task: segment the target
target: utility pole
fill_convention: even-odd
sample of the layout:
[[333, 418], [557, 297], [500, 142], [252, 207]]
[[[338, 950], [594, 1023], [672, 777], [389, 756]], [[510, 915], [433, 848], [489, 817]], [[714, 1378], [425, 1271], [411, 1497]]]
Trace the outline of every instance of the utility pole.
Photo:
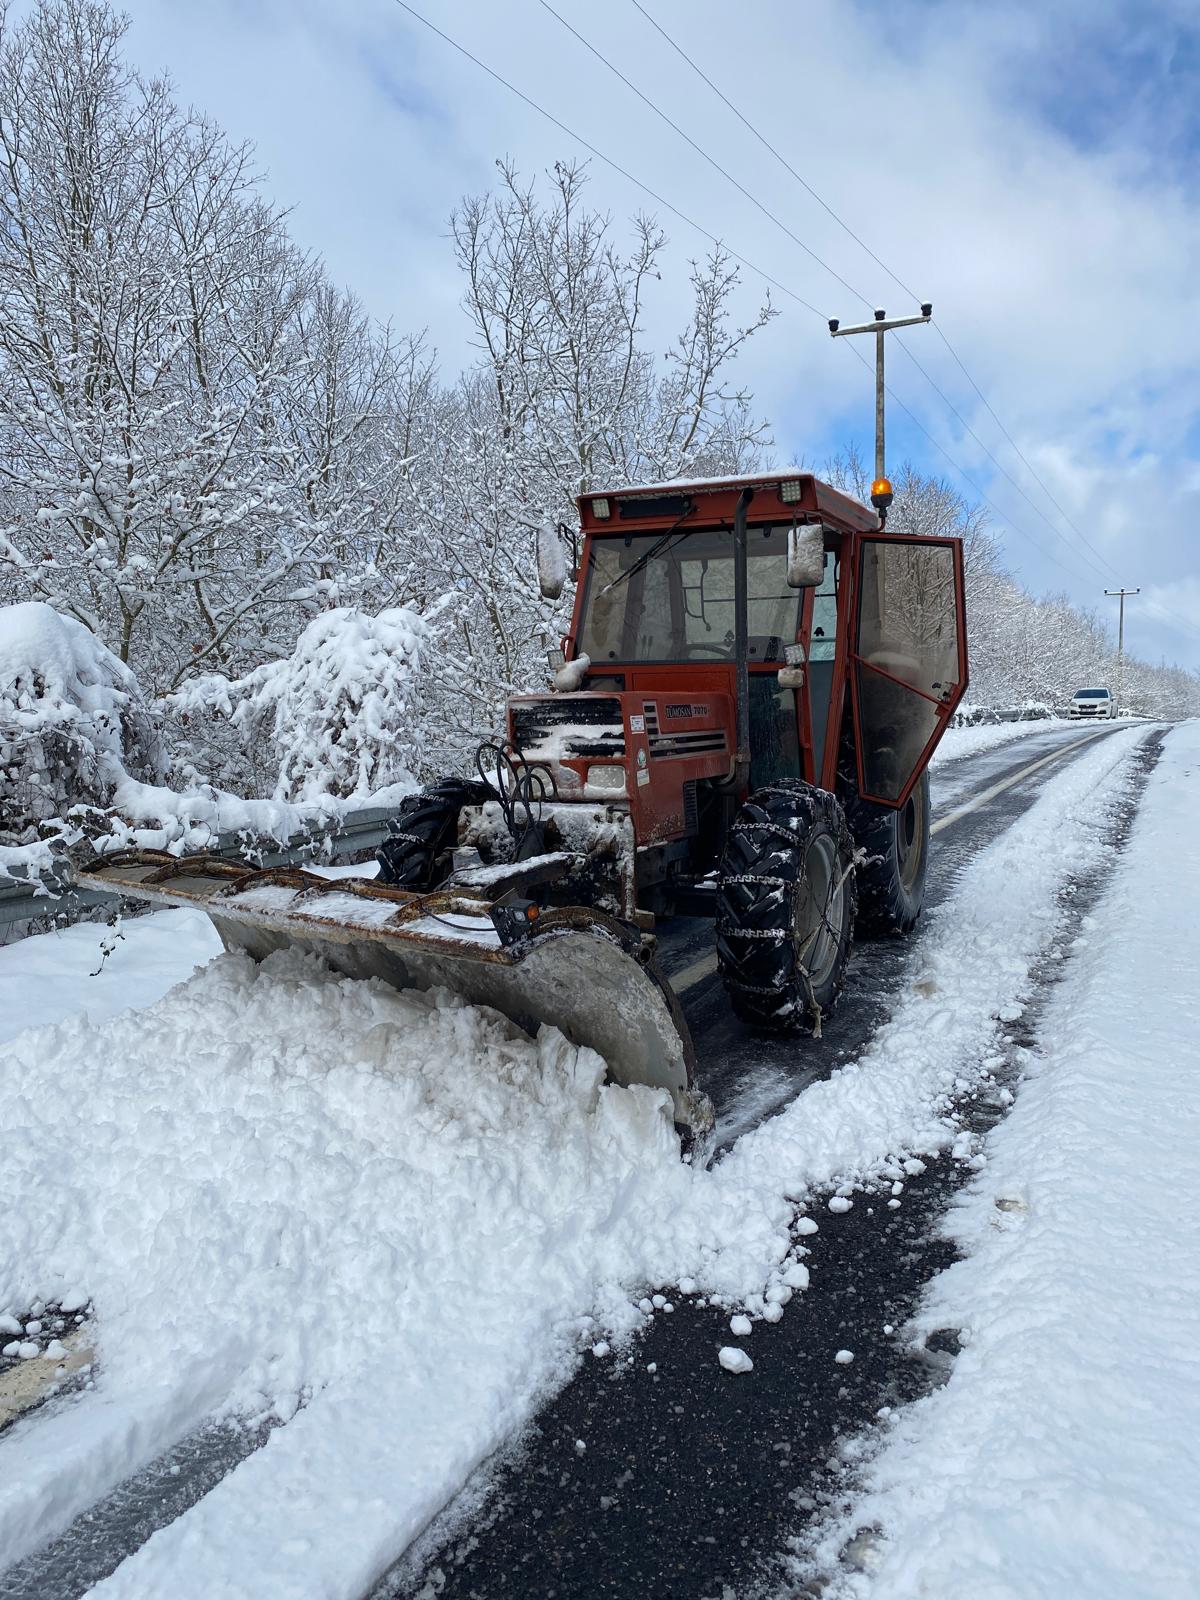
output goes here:
[[876, 341], [876, 407], [875, 476], [871, 493], [872, 503], [879, 515], [881, 526], [886, 522], [887, 510], [893, 498], [891, 487], [886, 475], [885, 450], [885, 333], [898, 328], [930, 322], [932, 315], [932, 303], [921, 304], [920, 315], [889, 319], [883, 309], [876, 309], [874, 322], [842, 328], [838, 319], [829, 319], [831, 337], [873, 333]]
[[1119, 622], [1117, 668], [1117, 713], [1121, 710], [1123, 691], [1123, 634], [1124, 600], [1127, 595], [1138, 595], [1140, 588], [1105, 590], [1106, 596], [1119, 597]]

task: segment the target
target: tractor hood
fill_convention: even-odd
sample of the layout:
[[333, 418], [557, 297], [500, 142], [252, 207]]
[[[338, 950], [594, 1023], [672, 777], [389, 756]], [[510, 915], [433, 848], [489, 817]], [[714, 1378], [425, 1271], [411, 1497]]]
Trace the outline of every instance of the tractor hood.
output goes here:
[[529, 764], [550, 768], [561, 799], [624, 803], [632, 813], [638, 846], [687, 837], [695, 828], [696, 783], [730, 778], [735, 754], [733, 697], [724, 691], [641, 690], [516, 697], [509, 705], [509, 735]]

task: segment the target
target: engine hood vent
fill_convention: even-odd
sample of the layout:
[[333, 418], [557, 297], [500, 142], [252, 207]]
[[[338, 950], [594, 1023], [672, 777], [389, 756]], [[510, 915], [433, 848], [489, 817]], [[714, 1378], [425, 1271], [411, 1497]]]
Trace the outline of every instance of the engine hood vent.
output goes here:
[[619, 700], [587, 695], [559, 695], [536, 701], [524, 700], [513, 703], [510, 710], [512, 737], [528, 761], [553, 763], [576, 759], [622, 758], [625, 754], [624, 724]]

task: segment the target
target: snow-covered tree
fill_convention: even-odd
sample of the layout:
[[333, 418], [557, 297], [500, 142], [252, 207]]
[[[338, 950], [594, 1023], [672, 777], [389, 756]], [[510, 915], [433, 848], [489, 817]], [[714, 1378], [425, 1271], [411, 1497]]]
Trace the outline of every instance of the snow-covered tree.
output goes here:
[[394, 786], [411, 787], [416, 773], [427, 770], [426, 743], [431, 727], [431, 681], [421, 661], [432, 635], [429, 623], [413, 609], [391, 608], [372, 616], [352, 607], [325, 611], [304, 629], [290, 657], [264, 664], [239, 680], [210, 675], [191, 680], [171, 698], [174, 712], [196, 722], [226, 719], [277, 800], [302, 803], [333, 799], [366, 798]]
[[453, 241], [481, 362], [439, 396], [412, 484], [410, 583], [421, 600], [433, 600], [449, 585], [461, 602], [450, 611], [446, 649], [471, 658], [475, 671], [448, 707], [449, 714], [482, 729], [496, 725], [505, 693], [543, 684], [545, 651], [565, 631], [572, 591], [550, 604], [538, 595], [534, 549], [539, 526], [559, 526], [569, 543], [577, 495], [604, 485], [745, 470], [759, 462], [770, 440], [745, 391], [732, 384], [729, 370], [743, 344], [774, 315], [767, 303], [744, 326], [733, 319], [738, 276], [723, 252], [691, 267], [692, 315], [662, 361], [647, 347], [645, 297], [660, 275], [664, 238], [650, 218], [634, 219], [630, 246], [622, 250], [610, 219], [586, 207], [584, 168], [557, 164], [545, 199], [508, 164], [500, 164], [497, 192], [466, 200], [452, 218]]
[[40, 826], [64, 818], [73, 807], [105, 809], [126, 777], [152, 784], [160, 779], [166, 766], [157, 724], [131, 671], [82, 624], [45, 603], [29, 602], [0, 609], [0, 845], [21, 845], [36, 837]]

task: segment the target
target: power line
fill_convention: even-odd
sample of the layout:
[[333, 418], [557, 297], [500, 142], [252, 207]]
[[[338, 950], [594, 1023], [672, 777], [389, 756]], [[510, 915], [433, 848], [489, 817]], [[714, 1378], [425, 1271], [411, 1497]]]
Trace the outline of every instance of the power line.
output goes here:
[[[1008, 471], [979, 436], [917, 358], [902, 341], [897, 341], [898, 347], [935, 392], [966, 431], [997, 469], [1048, 528], [1053, 526], [1019, 483]], [[1109, 572], [1115, 575], [1115, 570], [1107, 560], [1070, 520], [1066, 518], [1084, 545]], [[1058, 530], [1054, 530], [1059, 538], [1065, 537]]]
[[870, 307], [872, 302], [820, 257], [773, 212], [712, 157], [639, 88], [611, 61], [545, 0], [537, 1], [552, 16], [586, 49], [622, 82], [642, 102], [712, 167], [819, 265], [854, 296]]
[[[665, 41], [784, 168], [893, 281], [915, 299], [916, 295], [785, 158], [782, 154], [723, 92], [638, 0], [630, 0], [635, 8]], [[1066, 524], [1089, 551], [1111, 574], [1116, 571], [1060, 505], [1008, 431], [958, 355], [940, 325], [935, 323], [939, 337], [1018, 458]], [[1065, 542], [1065, 536], [1053, 526], [1024, 489], [1003, 466], [912, 352], [901, 341], [900, 348], [996, 468], [1022, 497], [1041, 521]], [[589, 45], [600, 59], [605, 59]]]
[[394, 0], [398, 6], [469, 61], [591, 154], [705, 238], [724, 254], [761, 278], [823, 321], [828, 320], [815, 306], [760, 267], [725, 244], [717, 237], [568, 126], [481, 60], [419, 12], [406, 0]]
[[[997, 518], [1001, 526], [1007, 527], [1029, 543], [1070, 577], [1078, 580], [1084, 576], [1080, 570], [1069, 567], [1012, 518], [1002, 513], [982, 488], [925, 426], [890, 386], [884, 385], [888, 398], [903, 412], [922, 435], [948, 462], [961, 479], [967, 483]], [[869, 359], [855, 348], [853, 352], [868, 371], [872, 371]]]
[[[1034, 480], [1063, 519], [1083, 539], [1083, 535], [1069, 515], [1061, 506], [1012, 437], [962, 361], [943, 330], [939, 327], [937, 331], [951, 356], [1005, 438]], [[1116, 570], [1109, 566], [1110, 571]]]
[[842, 229], [913, 301], [919, 302], [920, 296], [906, 285], [785, 158], [779, 151], [720, 89], [645, 8], [638, 0], [631, 0], [634, 6], [669, 45], [717, 96], [748, 130], [776, 159]]
[[[826, 316], [795, 291], [746, 257], [731, 249], [699, 223], [572, 129], [428, 19], [405, 0], [394, 0], [397, 5], [445, 43], [607, 166], [748, 270], [827, 324]], [[889, 385], [886, 392], [892, 401], [945, 459], [961, 479], [969, 485], [1000, 522], [1032, 545], [1069, 576], [1088, 581], [1091, 575], [1072, 570], [1033, 536], [1000, 510], [975, 480], [921, 422]], [[1064, 536], [1047, 521], [1046, 525], [1060, 540]], [[856, 357], [871, 370], [865, 357], [855, 350]]]
[[[649, 97], [634, 84], [618, 67], [571, 24], [546, 0], [538, 0], [539, 4], [645, 105], [680, 137], [716, 171], [729, 182], [765, 216], [851, 293], [873, 309], [873, 303], [824, 261], [772, 211], [724, 168]], [[997, 469], [1028, 504], [1033, 512], [1056, 537], [1067, 544], [1066, 536], [1046, 519], [1045, 515], [986, 445], [914, 355], [901, 343], [901, 349]], [[800, 178], [790, 166], [742, 115], [680, 49], [679, 51], [696, 72], [761, 140], [795, 177]], [[632, 0], [636, 7], [677, 50], [679, 49], [665, 32], [644, 10], [637, 0]], [[1093, 556], [1107, 566], [1103, 557], [1078, 530], [1074, 530]], [[848, 232], [852, 232], [822, 200], [823, 205]], [[879, 259], [864, 245], [875, 260]], [[808, 184], [803, 185], [812, 192]], [[863, 243], [853, 235], [858, 243]], [[889, 276], [893, 276], [885, 266]]]

